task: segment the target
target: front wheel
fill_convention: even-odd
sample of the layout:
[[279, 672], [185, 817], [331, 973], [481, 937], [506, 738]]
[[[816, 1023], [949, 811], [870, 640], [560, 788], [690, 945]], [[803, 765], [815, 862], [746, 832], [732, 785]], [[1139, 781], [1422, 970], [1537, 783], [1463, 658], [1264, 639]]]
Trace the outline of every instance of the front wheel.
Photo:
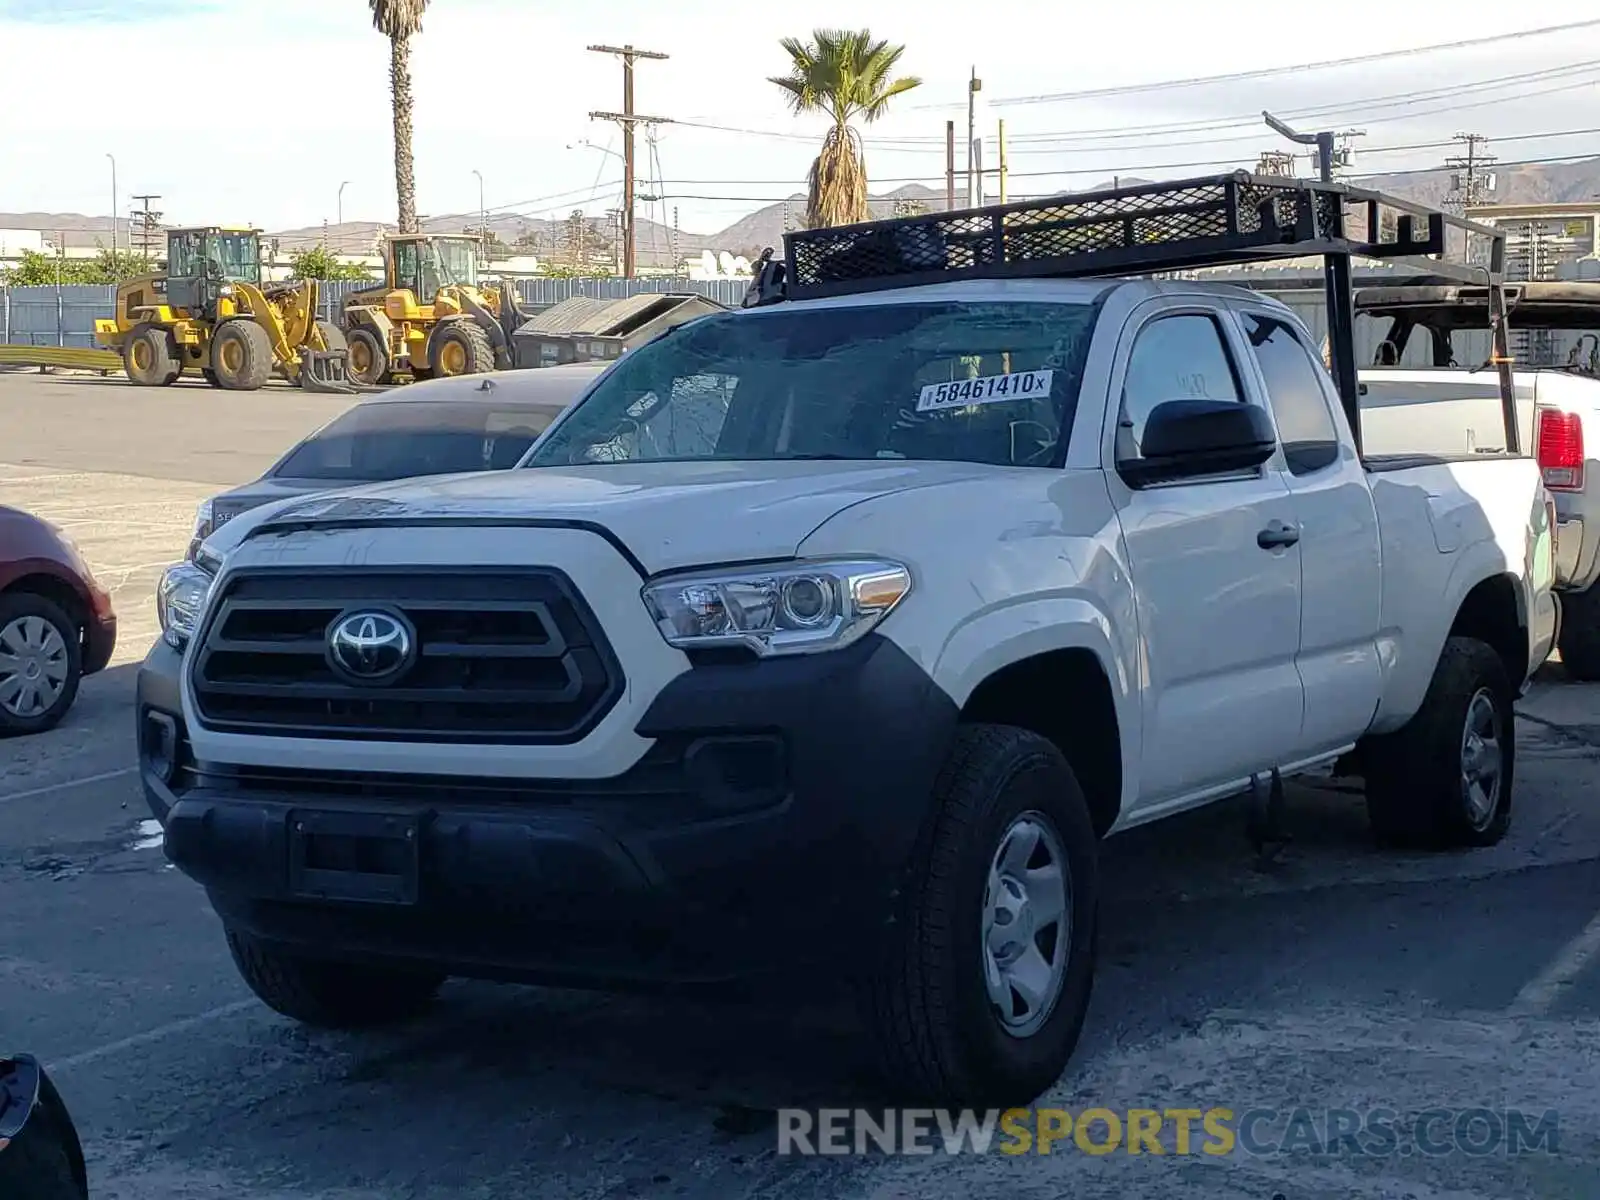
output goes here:
[[1395, 846], [1434, 849], [1489, 846], [1502, 840], [1510, 827], [1515, 759], [1513, 694], [1503, 662], [1492, 647], [1473, 638], [1448, 638], [1420, 709], [1403, 728], [1371, 739], [1361, 748], [1370, 824], [1379, 841]]
[[352, 382], [365, 386], [375, 386], [380, 384], [388, 377], [390, 365], [386, 349], [375, 333], [363, 327], [350, 330], [347, 335], [347, 373]]
[[1027, 1104], [1054, 1083], [1066, 1068], [1081, 1033], [1093, 982], [1098, 889], [1097, 841], [1083, 795], [1069, 764], [1051, 742], [1029, 731], [1008, 726], [975, 724], [961, 727], [935, 789], [935, 823], [912, 876], [904, 919], [863, 991], [864, 1015], [882, 1056], [889, 1089], [915, 1100], [958, 1107], [1001, 1108]]
[[371, 1027], [398, 1021], [419, 1013], [433, 1000], [445, 976], [431, 971], [321, 959], [301, 955], [284, 946], [260, 940], [244, 932], [228, 929], [225, 934], [230, 953], [242, 978], [258, 998], [279, 1014], [312, 1026], [343, 1029]]
[[58, 725], [75, 701], [82, 675], [82, 639], [76, 623], [53, 600], [26, 592], [0, 596], [0, 736], [41, 733]]

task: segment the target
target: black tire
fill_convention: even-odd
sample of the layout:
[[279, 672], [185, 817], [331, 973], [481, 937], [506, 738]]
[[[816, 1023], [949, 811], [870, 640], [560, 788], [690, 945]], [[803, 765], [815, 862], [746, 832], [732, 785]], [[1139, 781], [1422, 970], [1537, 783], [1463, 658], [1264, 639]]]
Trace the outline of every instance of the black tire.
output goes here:
[[[1098, 908], [1097, 840], [1081, 789], [1067, 761], [1053, 744], [1032, 732], [1008, 726], [975, 724], [961, 727], [934, 790], [935, 815], [908, 887], [904, 922], [887, 942], [887, 955], [863, 989], [864, 1017], [879, 1050], [886, 1083], [897, 1099], [958, 1107], [997, 1108], [1026, 1105], [1058, 1080], [1076, 1048], [1088, 1007], [1094, 972]], [[1024, 813], [1047, 818], [1065, 858], [1067, 911], [1070, 916], [1062, 982], [1056, 1000], [1037, 1029], [1024, 1037], [1006, 1030], [986, 992], [982, 925], [991, 863], [1007, 830]]]
[[348, 376], [352, 382], [365, 386], [376, 386], [385, 382], [389, 375], [390, 365], [386, 349], [376, 334], [362, 326], [349, 331], [346, 336], [346, 343], [349, 354], [347, 366]]
[[13, 711], [9, 684], [16, 674], [7, 667], [0, 676], [0, 736], [15, 736], [40, 733], [57, 726], [74, 703], [82, 677], [82, 635], [80, 625], [55, 602], [42, 596], [26, 592], [0, 594], [0, 653], [11, 655], [6, 633], [17, 622], [43, 621], [61, 639], [60, 659], [65, 671], [60, 691], [52, 702], [39, 711], [32, 711], [32, 704], [23, 712]]
[[1564, 672], [1573, 682], [1592, 682], [1600, 679], [1600, 584], [1580, 593], [1564, 593], [1560, 596], [1562, 608], [1558, 647]]
[[255, 995], [276, 1012], [299, 1022], [322, 1028], [347, 1029], [374, 1027], [403, 1020], [421, 1012], [432, 1002], [444, 980], [443, 973], [313, 958], [229, 928], [225, 935], [236, 969]]
[[176, 341], [170, 331], [160, 326], [148, 323], [141, 323], [131, 330], [123, 346], [123, 360], [125, 373], [130, 381], [139, 386], [170, 386], [181, 373]]
[[492, 372], [495, 367], [494, 347], [487, 333], [477, 324], [469, 320], [461, 319], [452, 321], [437, 330], [432, 340], [430, 363], [434, 375], [446, 377]]
[[[1513, 691], [1501, 659], [1492, 647], [1475, 639], [1454, 636], [1446, 642], [1421, 707], [1411, 720], [1397, 731], [1370, 739], [1361, 749], [1370, 825], [1378, 840], [1387, 845], [1421, 850], [1490, 846], [1504, 839], [1511, 822], [1515, 759]], [[1472, 811], [1464, 779], [1468, 719], [1474, 715], [1493, 715], [1499, 752], [1499, 775], [1487, 811]]]
[[267, 331], [252, 320], [240, 318], [224, 322], [214, 330], [211, 341], [211, 366], [221, 387], [227, 390], [257, 391], [267, 383], [274, 365], [271, 341]]
[[319, 319], [315, 321], [315, 329], [321, 334], [325, 349], [329, 351], [342, 351], [348, 349], [348, 341], [344, 332], [339, 326], [330, 321]]

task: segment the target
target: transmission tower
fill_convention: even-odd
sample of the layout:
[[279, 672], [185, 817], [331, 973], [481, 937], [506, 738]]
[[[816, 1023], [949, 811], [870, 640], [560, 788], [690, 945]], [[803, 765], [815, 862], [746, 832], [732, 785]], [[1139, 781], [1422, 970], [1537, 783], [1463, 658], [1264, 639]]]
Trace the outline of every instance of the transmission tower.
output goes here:
[[162, 198], [157, 194], [135, 195], [131, 198], [140, 202], [142, 207], [134, 216], [138, 218], [137, 235], [142, 256], [147, 259], [153, 257], [151, 248], [159, 244], [161, 227], [160, 220], [162, 212], [150, 210], [150, 201]]
[[1259, 175], [1279, 177], [1295, 177], [1295, 156], [1291, 153], [1283, 151], [1265, 151], [1260, 154], [1254, 172]]
[[1446, 165], [1452, 172], [1450, 193], [1446, 203], [1458, 214], [1484, 204], [1494, 189], [1494, 176], [1483, 169], [1497, 161], [1496, 157], [1487, 153], [1488, 138], [1478, 133], [1456, 133], [1452, 140], [1464, 145], [1466, 153], [1446, 159]]

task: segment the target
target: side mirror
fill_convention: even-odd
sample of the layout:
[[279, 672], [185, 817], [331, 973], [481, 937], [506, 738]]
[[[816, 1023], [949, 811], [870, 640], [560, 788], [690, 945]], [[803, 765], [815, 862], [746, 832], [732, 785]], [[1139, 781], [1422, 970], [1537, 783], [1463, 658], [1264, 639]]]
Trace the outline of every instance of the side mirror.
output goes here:
[[66, 1107], [40, 1064], [32, 1056], [0, 1057], [0, 1196], [45, 1200], [88, 1200], [87, 1176], [79, 1137]]
[[1119, 472], [1131, 486], [1140, 487], [1155, 483], [1251, 469], [1263, 464], [1276, 450], [1278, 438], [1264, 409], [1240, 401], [1178, 400], [1156, 405], [1147, 420], [1139, 459], [1117, 464]]

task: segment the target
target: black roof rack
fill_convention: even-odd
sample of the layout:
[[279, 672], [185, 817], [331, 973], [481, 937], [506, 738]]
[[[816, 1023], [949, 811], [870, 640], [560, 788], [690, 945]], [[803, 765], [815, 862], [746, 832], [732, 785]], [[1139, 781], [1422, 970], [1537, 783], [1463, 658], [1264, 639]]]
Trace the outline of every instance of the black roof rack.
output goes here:
[[[1351, 259], [1359, 257], [1415, 267], [1422, 275], [1476, 284], [1489, 290], [1510, 453], [1519, 453], [1508, 353], [1503, 349], [1505, 235], [1501, 230], [1379, 192], [1333, 182], [1330, 177], [1332, 134], [1295, 138], [1320, 145], [1324, 178], [1318, 181], [1239, 172], [1049, 197], [1008, 204], [786, 233], [782, 258], [767, 250], [756, 265], [744, 308], [972, 279], [1087, 278], [1155, 274], [1313, 256], [1324, 258], [1329, 306], [1331, 368], [1359, 447], [1360, 407], [1352, 323]], [[1445, 258], [1452, 229], [1487, 243], [1482, 265], [1449, 262]], [[1281, 132], [1292, 132], [1268, 116], [1268, 123]]]
[[[1501, 231], [1391, 196], [1340, 184], [1240, 172], [1043, 198], [1001, 205], [787, 233], [781, 262], [764, 255], [745, 306], [967, 279], [1044, 277], [1087, 278], [1240, 265], [1292, 257], [1343, 254], [1392, 261], [1418, 260], [1425, 273], [1484, 283], [1487, 270], [1442, 261], [1448, 228], [1503, 242]], [[1378, 237], [1353, 235], [1357, 214], [1363, 230], [1381, 230]]]

